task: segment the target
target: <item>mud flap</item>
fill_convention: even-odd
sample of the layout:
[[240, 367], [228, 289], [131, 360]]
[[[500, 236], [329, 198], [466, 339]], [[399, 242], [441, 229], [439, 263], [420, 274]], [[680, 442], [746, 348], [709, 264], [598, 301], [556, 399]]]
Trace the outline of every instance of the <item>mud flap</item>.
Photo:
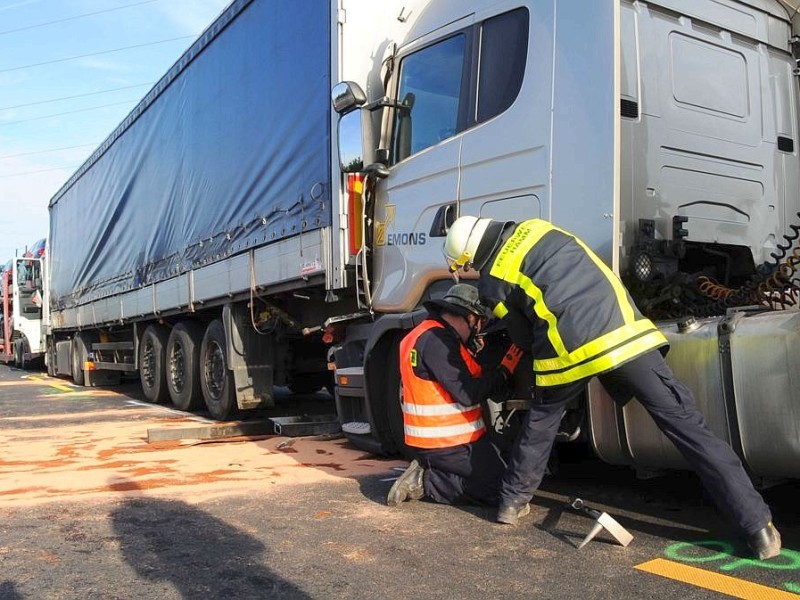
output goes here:
[[226, 305], [223, 310], [223, 323], [226, 333], [228, 366], [232, 370], [237, 404], [242, 410], [274, 406], [273, 375], [274, 349], [272, 336], [260, 335], [251, 326], [248, 306], [242, 303]]

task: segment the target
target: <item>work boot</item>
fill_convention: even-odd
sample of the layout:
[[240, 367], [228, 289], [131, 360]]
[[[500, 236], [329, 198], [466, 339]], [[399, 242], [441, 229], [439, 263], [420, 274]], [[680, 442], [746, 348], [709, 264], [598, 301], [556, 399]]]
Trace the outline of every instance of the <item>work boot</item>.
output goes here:
[[519, 518], [526, 516], [530, 513], [530, 506], [528, 502], [523, 504], [501, 505], [498, 511], [496, 520], [497, 522], [511, 525], [517, 525]]
[[749, 547], [758, 560], [766, 560], [778, 556], [781, 550], [781, 537], [778, 531], [770, 521], [766, 526], [754, 534], [747, 537], [747, 542]]
[[387, 497], [387, 504], [392, 507], [396, 507], [401, 503], [407, 500], [419, 500], [424, 497], [423, 476], [424, 470], [417, 460], [413, 460], [407, 469], [395, 482], [391, 488]]

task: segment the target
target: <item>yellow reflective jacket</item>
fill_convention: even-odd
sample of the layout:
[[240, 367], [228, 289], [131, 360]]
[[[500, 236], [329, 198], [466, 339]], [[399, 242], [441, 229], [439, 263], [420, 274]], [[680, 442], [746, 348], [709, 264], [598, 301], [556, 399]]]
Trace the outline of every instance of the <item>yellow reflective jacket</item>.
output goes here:
[[511, 235], [493, 254], [481, 272], [479, 287], [481, 296], [499, 318], [506, 317], [511, 310], [531, 323], [533, 367], [537, 386], [544, 387], [572, 383], [610, 370], [649, 351], [668, 344], [667, 340], [651, 321], [641, 315], [621, 281], [605, 263], [577, 237], [541, 219], [533, 219], [518, 224]]

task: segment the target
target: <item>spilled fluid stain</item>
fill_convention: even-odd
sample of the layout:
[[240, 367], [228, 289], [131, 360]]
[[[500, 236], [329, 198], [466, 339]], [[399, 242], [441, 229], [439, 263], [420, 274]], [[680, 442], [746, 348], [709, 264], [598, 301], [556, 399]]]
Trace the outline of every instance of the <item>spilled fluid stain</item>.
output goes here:
[[325, 468], [330, 469], [334, 471], [346, 471], [347, 469], [343, 465], [335, 463], [300, 463], [296, 466], [304, 467], [317, 468]]
[[240, 473], [232, 470], [216, 470], [209, 472], [189, 475], [182, 479], [168, 478], [158, 478], [139, 481], [124, 481], [110, 484], [103, 486], [85, 490], [80, 493], [93, 493], [107, 491], [122, 492], [142, 490], [149, 490], [158, 488], [195, 485], [202, 483], [214, 483], [222, 481], [243, 481], [247, 479], [243, 477], [228, 477], [231, 475]]

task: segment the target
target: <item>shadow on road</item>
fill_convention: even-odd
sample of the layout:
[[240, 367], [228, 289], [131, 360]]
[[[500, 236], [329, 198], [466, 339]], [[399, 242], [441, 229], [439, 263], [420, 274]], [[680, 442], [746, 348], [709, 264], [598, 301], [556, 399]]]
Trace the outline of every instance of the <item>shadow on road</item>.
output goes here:
[[7, 581], [0, 582], [0, 600], [22, 600], [23, 596], [22, 596], [17, 592], [16, 585], [11, 581], [5, 580]]
[[300, 599], [310, 597], [292, 584], [284, 580], [269, 569], [270, 551], [260, 541], [195, 507], [181, 501], [146, 498], [128, 500], [111, 513], [111, 521], [119, 541], [124, 559], [145, 580], [170, 583], [186, 598], [283, 598]]

